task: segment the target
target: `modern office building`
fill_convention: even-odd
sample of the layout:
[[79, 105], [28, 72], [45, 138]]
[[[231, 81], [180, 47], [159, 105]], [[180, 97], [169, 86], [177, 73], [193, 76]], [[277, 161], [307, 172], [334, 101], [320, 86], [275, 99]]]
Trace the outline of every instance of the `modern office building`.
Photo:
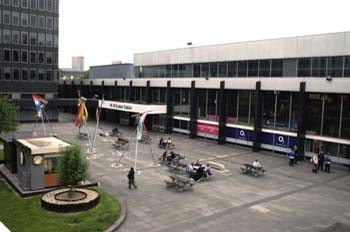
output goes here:
[[84, 64], [85, 66], [84, 59], [86, 59], [82, 56], [73, 56], [72, 59], [72, 69], [75, 70], [84, 71]]
[[[58, 44], [59, 0], [2, 0], [0, 3], [0, 94], [10, 96], [20, 108], [18, 118], [20, 121], [34, 120], [34, 104], [29, 105], [27, 101], [21, 99], [31, 99], [31, 94], [35, 93], [43, 97], [50, 99], [58, 96]], [[50, 108], [46, 110], [50, 117], [54, 119], [57, 118], [57, 112]]]
[[[166, 114], [150, 116], [148, 123], [150, 129], [164, 131], [168, 133], [179, 133], [186, 134], [191, 138], [201, 137], [214, 140], [219, 144], [230, 143], [252, 147], [254, 151], [265, 149], [284, 153], [295, 144], [302, 155], [309, 156], [321, 150], [331, 153], [335, 162], [349, 164], [350, 158], [350, 32], [335, 33], [236, 43], [178, 49], [138, 54], [134, 54], [135, 79], [122, 80], [118, 79], [88, 80], [80, 82], [62, 81], [60, 85], [60, 97], [72, 97], [75, 88], [80, 88], [88, 98], [97, 93], [104, 94], [106, 100], [117, 101], [115, 110], [106, 110], [104, 118], [109, 121], [133, 125], [131, 114], [124, 109], [133, 110], [126, 104], [133, 103], [141, 105], [150, 104], [161, 104], [167, 107]], [[118, 107], [122, 102], [125, 107]]]

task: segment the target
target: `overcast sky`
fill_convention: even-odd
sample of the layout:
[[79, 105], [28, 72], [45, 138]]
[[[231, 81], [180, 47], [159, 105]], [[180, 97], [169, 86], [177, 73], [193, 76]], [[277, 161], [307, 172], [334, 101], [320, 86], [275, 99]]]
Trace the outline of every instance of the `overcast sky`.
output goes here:
[[335, 32], [350, 31], [350, 0], [294, 0], [290, 1], [282, 0], [172, 0], [60, 0], [59, 57], [59, 67], [71, 68], [71, 56], [85, 56], [85, 69], [93, 65], [111, 64], [112, 60], [119, 60], [125, 63], [133, 62], [133, 54], [137, 53], [186, 47], [186, 43], [191, 41], [196, 46], [294, 36]]

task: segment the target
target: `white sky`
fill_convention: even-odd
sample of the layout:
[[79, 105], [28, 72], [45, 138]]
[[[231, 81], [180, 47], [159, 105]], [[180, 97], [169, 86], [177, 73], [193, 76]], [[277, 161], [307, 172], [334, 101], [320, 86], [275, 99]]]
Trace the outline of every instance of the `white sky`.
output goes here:
[[119, 60], [124, 63], [133, 62], [133, 54], [138, 53], [187, 47], [186, 43], [190, 41], [196, 46], [275, 38], [345, 31], [350, 31], [350, 0], [344, 0], [239, 0], [148, 0], [60, 0], [59, 67], [71, 68], [71, 57], [79, 55], [85, 56], [85, 69], [92, 65], [98, 65], [111, 64], [111, 60]]

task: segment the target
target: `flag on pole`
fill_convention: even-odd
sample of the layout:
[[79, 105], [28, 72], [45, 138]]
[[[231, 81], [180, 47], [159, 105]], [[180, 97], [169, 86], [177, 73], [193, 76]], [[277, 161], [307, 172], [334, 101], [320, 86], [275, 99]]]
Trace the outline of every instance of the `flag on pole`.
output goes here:
[[139, 117], [137, 125], [137, 131], [136, 140], [138, 140], [138, 141], [142, 140], [143, 131], [143, 127], [145, 119], [146, 119], [147, 113], [142, 113]]
[[78, 115], [75, 121], [76, 128], [77, 127], [82, 127], [84, 122], [88, 119], [88, 112], [85, 103], [86, 99], [85, 98], [80, 96], [78, 100]]
[[38, 118], [42, 118], [42, 109], [45, 105], [46, 104], [48, 103], [48, 100], [39, 96], [35, 94], [32, 94], [32, 98], [33, 98], [37, 113], [36, 116]]

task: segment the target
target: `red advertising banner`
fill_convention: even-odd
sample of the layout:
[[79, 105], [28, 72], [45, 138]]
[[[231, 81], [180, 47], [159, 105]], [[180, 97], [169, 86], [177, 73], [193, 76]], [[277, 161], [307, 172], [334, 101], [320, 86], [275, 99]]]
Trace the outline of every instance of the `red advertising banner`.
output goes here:
[[218, 136], [219, 130], [219, 129], [217, 125], [206, 124], [202, 123], [198, 123], [197, 126], [197, 133], [209, 134], [210, 135]]

